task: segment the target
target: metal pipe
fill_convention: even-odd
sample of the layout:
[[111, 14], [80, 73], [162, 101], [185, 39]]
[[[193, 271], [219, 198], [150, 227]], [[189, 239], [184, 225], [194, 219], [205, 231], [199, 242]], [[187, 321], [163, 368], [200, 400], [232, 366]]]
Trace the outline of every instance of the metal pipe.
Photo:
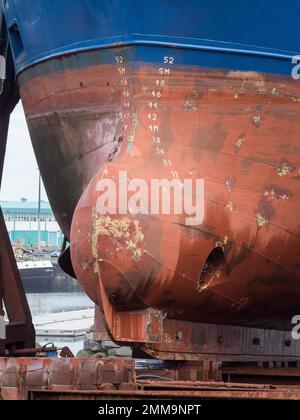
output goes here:
[[51, 347], [36, 347], [20, 349], [14, 349], [11, 353], [12, 356], [25, 355], [27, 355], [33, 353], [35, 354], [40, 353], [50, 353], [48, 352], [54, 353], [58, 351], [59, 350], [57, 347], [53, 346]]

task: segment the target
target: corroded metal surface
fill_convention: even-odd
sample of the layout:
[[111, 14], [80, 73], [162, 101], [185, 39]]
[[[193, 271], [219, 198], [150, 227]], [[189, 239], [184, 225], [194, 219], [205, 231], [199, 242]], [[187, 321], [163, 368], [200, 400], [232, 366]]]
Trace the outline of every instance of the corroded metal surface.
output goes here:
[[[298, 115], [296, 102], [298, 89], [293, 82], [273, 80], [258, 74], [179, 73], [175, 72], [168, 80], [168, 89], [162, 93], [159, 108], [155, 113], [161, 139], [159, 148], [165, 152], [161, 156], [153, 142], [153, 132], [148, 128], [155, 124], [148, 119], [151, 89], [155, 89], [155, 69], [144, 68], [134, 75], [132, 99], [136, 124], [131, 123], [117, 157], [105, 169], [101, 168], [85, 191], [77, 207], [73, 221], [72, 250], [72, 261], [79, 280], [83, 277], [95, 296], [98, 285], [98, 273], [103, 281], [106, 292], [114, 307], [120, 310], [128, 310], [155, 307], [167, 311], [169, 318], [197, 321], [280, 328], [289, 325], [292, 315], [298, 311], [298, 286], [297, 207], [297, 163], [284, 165], [281, 161], [290, 162], [296, 157], [290, 150], [297, 148]], [[205, 219], [202, 225], [194, 227], [186, 226], [180, 216], [111, 215], [103, 216], [97, 214], [96, 207], [98, 197], [97, 184], [103, 177], [116, 178], [120, 170], [127, 170], [129, 179], [141, 177], [149, 181], [159, 174], [160, 178], [169, 178], [170, 171], [177, 171], [180, 177], [203, 177], [205, 181]], [[208, 256], [216, 247], [224, 251], [224, 259], [200, 280]], [[187, 101], [195, 104], [193, 108], [183, 109]], [[164, 163], [166, 159], [172, 163], [172, 168]], [[288, 134], [288, 145], [284, 146]]]
[[[130, 60], [131, 48], [118, 48], [104, 52], [111, 55], [111, 64], [95, 64], [97, 51], [76, 56], [94, 64], [75, 67], [68, 64], [68, 56], [34, 66], [19, 76], [20, 90], [34, 146], [50, 200], [66, 236], [70, 236], [71, 220], [75, 208], [71, 236], [71, 258], [77, 278], [88, 294], [104, 312], [113, 338], [137, 342], [150, 341], [146, 315], [154, 309], [166, 326], [168, 321], [225, 324], [262, 328], [289, 329], [292, 316], [298, 312], [300, 293], [299, 289], [298, 190], [300, 163], [298, 157], [299, 105], [300, 97], [298, 83], [287, 77], [251, 72], [214, 70], [166, 63], [155, 65], [141, 62], [134, 67]], [[98, 181], [104, 178], [115, 180], [121, 171], [127, 171], [128, 179], [141, 178], [149, 183], [154, 178], [205, 179], [204, 223], [188, 227], [182, 215], [171, 214], [145, 215], [121, 214], [122, 200], [116, 206], [120, 214], [103, 216], [97, 211]]]
[[63, 58], [56, 60], [61, 72], [48, 74], [47, 63], [35, 67], [19, 77], [20, 91], [32, 141], [35, 152], [51, 204], [58, 220], [67, 238], [69, 238], [72, 216], [78, 201], [90, 180], [100, 168], [104, 167], [108, 158], [118, 144], [122, 135], [122, 116], [120, 110], [120, 87], [116, 85], [116, 80], [108, 66], [96, 66], [93, 72], [83, 68], [73, 71], [63, 70], [65, 64]]
[[185, 359], [190, 360], [200, 360], [204, 358], [209, 358], [217, 360], [232, 360], [243, 361], [250, 360], [254, 361], [261, 360], [272, 360], [273, 357], [279, 360], [299, 360], [300, 346], [299, 340], [292, 340], [290, 331], [282, 331], [267, 329], [262, 329], [243, 327], [230, 326], [222, 324], [207, 324], [166, 319], [163, 324], [163, 329], [164, 333], [161, 340], [156, 343], [147, 343], [143, 348], [148, 355], [164, 359], [179, 360]]
[[102, 312], [96, 304], [95, 309], [94, 323], [93, 332], [93, 339], [97, 341], [104, 340], [110, 340], [113, 338], [108, 333], [107, 325], [104, 317]]
[[278, 387], [264, 390], [258, 389], [241, 389], [233, 387], [230, 389], [209, 389], [200, 387], [196, 390], [184, 390], [180, 389], [164, 390], [128, 390], [87, 392], [71, 391], [34, 391], [30, 393], [30, 399], [35, 400], [121, 400], [146, 400], [157, 400], [162, 399], [166, 400], [187, 399], [211, 399], [209, 400], [218, 399], [248, 399], [255, 400], [259, 399], [272, 400], [300, 400], [300, 390], [283, 387]]
[[110, 388], [114, 388], [123, 383], [128, 383], [133, 382], [135, 377], [134, 364], [134, 360], [108, 359], [104, 360], [98, 359], [89, 359], [73, 358], [69, 359], [47, 358], [0, 358], [0, 390], [4, 399], [3, 393], [14, 392], [17, 399], [27, 399], [29, 389], [50, 389], [61, 390], [65, 389], [72, 390], [81, 389], [96, 390], [105, 387], [107, 383]]
[[[183, 363], [166, 366], [161, 365], [151, 369], [146, 366], [137, 368], [135, 360], [113, 359], [109, 358], [99, 359], [18, 358], [17, 358], [0, 358], [0, 399], [8, 400], [21, 399], [116, 399], [176, 399], [180, 398], [233, 399], [247, 398], [252, 399], [300, 399], [300, 368], [259, 367], [254, 364], [248, 366], [238, 365], [229, 366], [221, 368], [209, 361], [202, 363]], [[239, 381], [230, 380], [230, 375]], [[225, 383], [222, 377], [227, 378]]]

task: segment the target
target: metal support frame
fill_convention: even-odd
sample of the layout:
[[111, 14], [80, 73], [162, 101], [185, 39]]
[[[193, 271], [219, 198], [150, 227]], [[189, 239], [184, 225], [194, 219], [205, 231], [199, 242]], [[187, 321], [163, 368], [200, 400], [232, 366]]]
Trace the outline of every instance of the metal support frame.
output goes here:
[[0, 341], [0, 354], [4, 355], [6, 350], [12, 351], [19, 348], [30, 348], [35, 346], [35, 331], [33, 325], [30, 311], [23, 286], [17, 266], [6, 228], [4, 219], [1, 210], [0, 213], [0, 299], [0, 312], [3, 312], [2, 301], [4, 302], [6, 313], [9, 321], [6, 325], [5, 332], [5, 339]]
[[0, 358], [0, 399], [8, 400], [33, 399], [95, 399], [99, 400], [124, 399], [180, 399], [184, 398], [233, 399], [300, 399], [300, 372], [299, 365], [281, 367], [272, 365], [262, 366], [255, 364], [243, 364], [221, 367], [216, 363], [206, 362], [196, 362], [165, 363], [159, 366], [140, 360], [115, 358], [94, 359], [80, 358], [13, 358]]
[[[8, 318], [5, 330], [5, 339], [0, 340], [0, 355], [4, 355], [6, 350], [14, 350], [20, 348], [30, 348], [35, 346], [35, 334], [30, 311], [10, 241], [1, 209], [0, 212], [0, 316], [4, 316], [4, 307]], [[12, 56], [10, 49], [8, 49], [6, 59], [7, 67], [6, 69], [7, 77], [4, 84], [4, 88], [0, 98], [0, 188], [1, 184], [7, 140], [10, 115], [19, 99], [19, 94], [17, 86], [15, 83]], [[5, 30], [2, 26], [0, 49], [5, 40], [3, 36]], [[2, 12], [0, 9], [0, 16]]]

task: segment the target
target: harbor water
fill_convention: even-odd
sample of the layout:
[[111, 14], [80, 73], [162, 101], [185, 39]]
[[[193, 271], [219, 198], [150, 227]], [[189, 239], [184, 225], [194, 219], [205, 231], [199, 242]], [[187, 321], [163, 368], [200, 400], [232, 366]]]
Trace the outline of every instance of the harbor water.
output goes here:
[[[53, 314], [88, 309], [94, 307], [94, 304], [85, 293], [77, 293], [30, 293], [26, 295], [28, 300], [32, 316], [34, 317], [45, 314]], [[84, 337], [83, 335], [75, 337], [51, 336], [46, 337], [37, 335], [36, 340], [37, 343], [42, 346], [50, 342], [59, 347], [68, 346], [75, 355], [83, 346]]]

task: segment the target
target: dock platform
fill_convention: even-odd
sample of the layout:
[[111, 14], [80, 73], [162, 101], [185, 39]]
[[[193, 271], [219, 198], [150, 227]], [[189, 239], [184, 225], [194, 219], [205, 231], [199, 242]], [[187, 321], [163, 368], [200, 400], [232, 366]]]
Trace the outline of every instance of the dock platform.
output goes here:
[[66, 337], [75, 337], [84, 335], [87, 330], [94, 324], [94, 308], [90, 308], [88, 309], [80, 310], [48, 314], [39, 315], [33, 317], [33, 323], [35, 327], [37, 337], [38, 336], [46, 336], [57, 337], [61, 336]]

